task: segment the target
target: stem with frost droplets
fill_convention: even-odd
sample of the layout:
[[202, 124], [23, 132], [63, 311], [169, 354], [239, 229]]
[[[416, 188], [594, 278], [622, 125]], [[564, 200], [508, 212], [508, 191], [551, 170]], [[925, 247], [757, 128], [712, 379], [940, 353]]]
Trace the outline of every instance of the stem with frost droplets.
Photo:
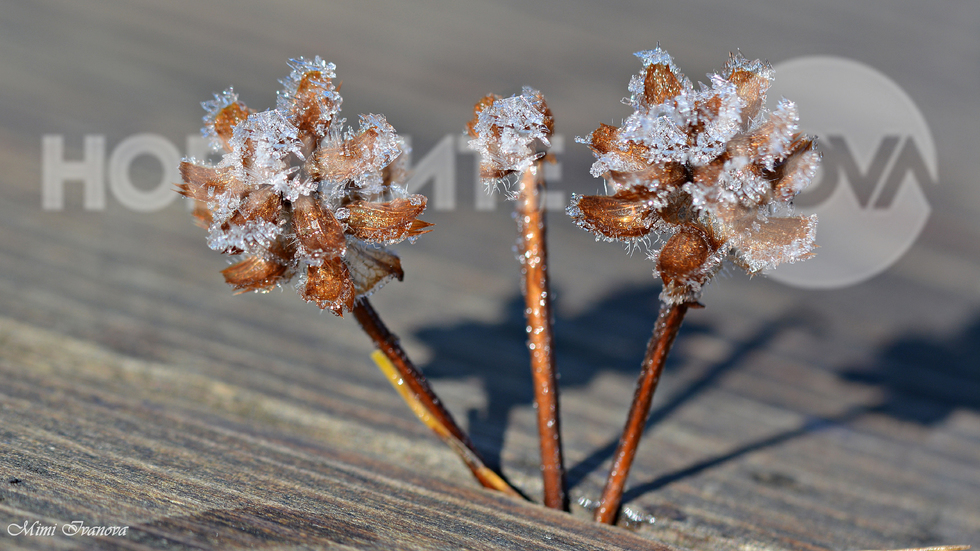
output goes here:
[[651, 409], [652, 400], [669, 352], [689, 306], [685, 303], [675, 305], [664, 303], [661, 307], [657, 322], [643, 361], [640, 375], [625, 427], [614, 455], [614, 461], [598, 506], [594, 514], [594, 519], [598, 522], [614, 524], [618, 515], [626, 481]]
[[528, 338], [527, 344], [530, 354], [535, 403], [540, 440], [541, 466], [544, 490], [544, 505], [567, 512], [569, 507], [560, 430], [558, 385], [553, 346], [552, 315], [547, 268], [547, 252], [545, 238], [545, 214], [541, 204], [545, 188], [542, 165], [539, 159], [524, 172], [519, 183], [516, 209], [519, 235], [518, 251], [521, 270]]

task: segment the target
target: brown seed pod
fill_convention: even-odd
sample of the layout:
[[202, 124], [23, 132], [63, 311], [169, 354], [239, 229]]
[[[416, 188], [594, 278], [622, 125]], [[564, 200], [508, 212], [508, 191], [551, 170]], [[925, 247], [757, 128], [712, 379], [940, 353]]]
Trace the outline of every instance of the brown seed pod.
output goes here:
[[608, 239], [629, 241], [642, 238], [651, 232], [656, 220], [650, 216], [653, 210], [646, 200], [616, 196], [575, 196], [569, 210], [574, 220], [581, 226]]
[[616, 159], [615, 164], [620, 172], [634, 172], [646, 169], [650, 163], [646, 160], [650, 149], [642, 145], [628, 140], [625, 144], [619, 142], [619, 128], [611, 125], [602, 124], [590, 135], [589, 144], [594, 153], [598, 155], [613, 155]]
[[648, 105], [658, 105], [680, 94], [682, 90], [681, 85], [675, 74], [671, 70], [669, 66], [662, 64], [652, 64], [647, 69], [644, 80], [644, 99]]
[[318, 200], [311, 196], [300, 196], [296, 201], [292, 202], [292, 219], [297, 240], [302, 250], [301, 254], [312, 259], [337, 257], [343, 255], [346, 249], [346, 243], [343, 226], [329, 209], [323, 208]]
[[696, 281], [700, 278], [702, 269], [712, 250], [710, 243], [704, 232], [694, 227], [687, 227], [672, 236], [662, 248], [658, 257], [657, 268], [665, 284], [670, 285], [674, 283], [681, 284], [686, 281]]
[[770, 86], [770, 80], [760, 74], [742, 69], [737, 69], [727, 79], [736, 86], [736, 92], [740, 98], [744, 100], [746, 104], [741, 113], [743, 128], [748, 126], [748, 124], [759, 112], [764, 104], [767, 92]]
[[238, 294], [250, 291], [267, 291], [274, 287], [281, 281], [287, 278], [288, 268], [284, 265], [268, 260], [257, 257], [250, 257], [221, 271], [224, 276], [226, 283], [234, 287]]
[[270, 188], [266, 187], [253, 191], [246, 196], [244, 201], [228, 222], [233, 225], [243, 225], [247, 222], [259, 220], [270, 223], [278, 224], [282, 215], [283, 204], [280, 195]]
[[214, 131], [224, 147], [225, 151], [231, 151], [230, 141], [233, 135], [234, 127], [247, 118], [253, 112], [242, 103], [237, 101], [228, 105], [219, 111], [214, 119]]
[[324, 76], [323, 71], [307, 71], [298, 82], [291, 109], [292, 119], [299, 131], [315, 138], [323, 136], [333, 119], [333, 115], [339, 108], [335, 100], [327, 99], [335, 89], [329, 77]]
[[401, 198], [386, 202], [374, 202], [358, 201], [348, 204], [349, 216], [347, 220], [348, 232], [355, 237], [368, 241], [388, 244], [398, 242], [432, 230], [425, 229], [432, 225], [416, 219], [426, 207], [426, 197], [419, 195], [413, 195], [408, 198]]
[[308, 266], [306, 274], [306, 285], [301, 293], [305, 300], [316, 303], [321, 309], [328, 308], [341, 317], [344, 311], [349, 311], [354, 307], [355, 291], [347, 266], [340, 257], [324, 261], [320, 266]]
[[225, 254], [240, 255], [245, 259], [223, 271], [224, 279], [238, 291], [265, 291], [302, 273], [301, 296], [339, 314], [354, 307], [355, 300], [380, 288], [387, 280], [403, 277], [399, 259], [383, 246], [426, 233], [431, 225], [417, 219], [425, 207], [425, 196], [408, 194], [404, 186], [407, 176], [406, 143], [381, 114], [360, 115], [358, 132], [342, 126], [337, 117], [342, 100], [334, 83], [336, 66], [319, 58], [290, 60], [291, 71], [278, 94], [276, 108], [256, 113], [246, 107], [230, 87], [202, 105], [206, 112], [204, 133], [223, 143], [227, 151], [217, 167], [205, 161], [187, 160], [179, 166], [183, 182], [176, 186], [178, 193], [194, 201], [196, 223], [208, 229], [208, 247]]

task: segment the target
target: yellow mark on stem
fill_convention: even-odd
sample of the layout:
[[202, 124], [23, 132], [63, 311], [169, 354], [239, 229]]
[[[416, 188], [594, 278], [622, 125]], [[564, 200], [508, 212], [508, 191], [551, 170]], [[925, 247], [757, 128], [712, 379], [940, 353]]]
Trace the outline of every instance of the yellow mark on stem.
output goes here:
[[430, 415], [424, 405], [416, 398], [395, 367], [383, 352], [376, 349], [371, 355], [372, 359], [420, 421], [444, 439], [449, 438], [455, 439], [444, 425]]
[[468, 465], [482, 482], [489, 483], [492, 488], [514, 496], [521, 497], [513, 488], [496, 473], [485, 465], [460, 441], [440, 422], [428, 412], [426, 408], [412, 392], [388, 357], [380, 350], [375, 350], [371, 355], [372, 359], [420, 421], [441, 437]]

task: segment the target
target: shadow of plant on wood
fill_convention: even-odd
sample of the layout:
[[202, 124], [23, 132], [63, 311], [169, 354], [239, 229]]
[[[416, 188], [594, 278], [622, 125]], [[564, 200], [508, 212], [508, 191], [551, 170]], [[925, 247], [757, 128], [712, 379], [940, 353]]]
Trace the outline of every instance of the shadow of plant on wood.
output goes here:
[[[885, 414], [897, 419], [929, 425], [941, 421], [957, 408], [980, 410], [980, 316], [960, 333], [944, 340], [913, 335], [903, 336], [890, 343], [865, 364], [833, 369], [847, 382], [870, 385], [885, 390], [882, 401], [855, 405], [834, 416], [806, 418], [799, 427], [740, 445], [734, 449], [632, 487], [624, 496], [624, 503], [669, 484], [764, 449], [835, 426], [846, 425], [867, 414]], [[532, 396], [524, 338], [523, 300], [516, 296], [509, 301], [501, 323], [464, 323], [448, 327], [428, 327], [414, 334], [433, 350], [433, 359], [423, 370], [432, 379], [478, 379], [487, 395], [487, 409], [467, 411], [468, 423], [472, 438], [489, 463], [498, 468], [509, 417], [514, 408], [531, 406]], [[659, 286], [621, 288], [578, 316], [557, 318], [555, 328], [561, 390], [588, 387], [600, 373], [615, 372], [635, 377], [657, 313]], [[735, 343], [731, 351], [697, 379], [656, 399], [646, 429], [668, 418], [673, 412], [717, 385], [722, 378], [745, 365], [746, 358], [771, 345], [787, 330], [800, 330], [819, 335], [825, 322], [815, 319], [802, 308], [794, 306]], [[618, 434], [609, 434], [609, 440], [578, 463], [568, 466], [569, 489], [574, 487], [611, 457], [615, 450]], [[677, 342], [691, 335], [718, 332], [695, 315], [685, 322]], [[681, 346], [670, 355], [666, 370], [675, 370], [687, 361]]]
[[[917, 335], [899, 337], [885, 347], [868, 363], [846, 368], [838, 374], [846, 381], [870, 385], [884, 391], [884, 397], [875, 403], [854, 405], [838, 415], [827, 417], [812, 417], [804, 421], [799, 427], [742, 445], [728, 452], [699, 462], [629, 489], [624, 495], [624, 503], [650, 492], [754, 452], [779, 445], [791, 440], [833, 427], [844, 426], [868, 414], [886, 415], [899, 420], [929, 426], [940, 423], [957, 409], [980, 410], [980, 315], [958, 334], [946, 339], [929, 338]], [[655, 410], [648, 425], [658, 421], [672, 409], [669, 404]], [[720, 365], [692, 387], [703, 387], [724, 364]], [[936, 540], [930, 536], [922, 539], [922, 543]], [[736, 360], [739, 354], [735, 353], [728, 361]]]
[[[509, 416], [514, 408], [530, 406], [532, 398], [524, 338], [523, 302], [519, 296], [508, 301], [505, 319], [497, 324], [465, 323], [450, 327], [433, 327], [420, 330], [415, 335], [432, 349], [434, 360], [423, 368], [430, 379], [450, 378], [474, 378], [480, 381], [487, 397], [486, 411], [470, 410], [467, 414], [471, 436], [489, 464], [498, 467]], [[638, 375], [639, 365], [656, 318], [659, 305], [659, 286], [622, 288], [576, 317], [559, 317], [555, 324], [557, 359], [561, 376], [560, 386], [563, 391], [589, 386], [600, 373], [616, 372], [632, 377]], [[711, 388], [721, 377], [739, 366], [744, 358], [754, 351], [767, 346], [781, 331], [806, 324], [806, 316], [790, 313], [766, 323], [753, 335], [737, 344], [730, 355], [688, 386], [656, 401], [646, 428], [659, 422], [681, 406]], [[611, 457], [618, 441], [618, 433], [612, 433], [608, 442], [568, 469], [568, 484], [571, 489]], [[714, 329], [692, 316], [683, 324], [678, 341], [697, 333], [713, 333]], [[685, 362], [682, 350], [677, 348], [668, 359], [666, 370], [674, 370]]]
[[[725, 359], [717, 363], [701, 377], [693, 381], [687, 386], [669, 395], [666, 402], [655, 401], [646, 425], [645, 431], [665, 419], [683, 405], [710, 389], [725, 375], [738, 368], [746, 358], [756, 351], [765, 348], [784, 331], [803, 326], [807, 326], [809, 322], [806, 316], [791, 311], [764, 324], [749, 337], [737, 344]], [[618, 441], [618, 437], [614, 437], [569, 471], [570, 485], [574, 485], [614, 454]], [[709, 328], [705, 326], [693, 326], [687, 332], [710, 332]], [[630, 498], [635, 492], [624, 493], [624, 501]], [[682, 362], [683, 358], [671, 358], [676, 362]], [[812, 331], [817, 328], [809, 327]]]
[[[484, 411], [471, 410], [467, 412], [470, 435], [491, 466], [498, 467], [509, 417], [514, 408], [532, 405], [533, 396], [525, 342], [524, 300], [516, 295], [507, 302], [504, 319], [498, 323], [469, 322], [447, 327], [428, 327], [414, 334], [432, 350], [434, 359], [423, 368], [427, 378], [434, 379], [478, 379], [486, 394], [487, 405]], [[636, 373], [657, 314], [659, 287], [650, 286], [646, 288], [628, 288], [612, 295], [581, 315], [571, 318], [558, 318], [555, 323], [555, 343], [561, 390], [587, 386], [600, 371], [613, 371], [632, 374]], [[677, 365], [678, 360], [673, 357], [667, 368]], [[569, 479], [570, 487], [578, 480], [572, 474]], [[692, 324], [685, 331], [698, 330]]]
[[841, 376], [848, 381], [875, 386], [886, 391], [885, 399], [879, 408], [882, 412], [901, 420], [930, 426], [943, 421], [956, 409], [963, 408], [980, 411], [980, 316], [977, 316], [957, 334], [945, 339], [913, 335], [898, 338], [888, 345], [870, 362], [849, 367], [841, 372]]

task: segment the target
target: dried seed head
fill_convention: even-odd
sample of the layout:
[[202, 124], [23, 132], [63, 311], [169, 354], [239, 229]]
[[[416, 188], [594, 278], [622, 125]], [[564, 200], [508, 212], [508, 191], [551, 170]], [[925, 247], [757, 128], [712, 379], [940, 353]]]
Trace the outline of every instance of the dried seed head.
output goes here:
[[336, 77], [334, 65], [319, 58], [290, 60], [291, 73], [282, 83], [276, 109], [257, 113], [246, 108], [230, 88], [205, 104], [205, 131], [227, 150], [219, 165], [212, 166], [189, 158], [180, 165], [183, 183], [177, 185], [177, 192], [195, 201], [195, 219], [209, 230], [208, 246], [224, 253], [246, 257], [223, 272], [227, 282], [239, 291], [266, 291], [300, 274], [299, 292], [304, 298], [339, 315], [351, 309], [357, 297], [370, 294], [392, 279], [404, 277], [397, 257], [383, 247], [426, 233], [430, 225], [417, 219], [427, 203], [422, 195], [410, 195], [405, 188], [407, 145], [381, 115], [362, 115], [357, 133], [344, 127], [338, 115], [342, 100], [332, 80]]
[[710, 75], [710, 86], [702, 85], [697, 91], [679, 71], [670, 56], [659, 47], [639, 53], [644, 69], [630, 81], [630, 104], [635, 110], [619, 128], [602, 124], [589, 137], [576, 140], [589, 146], [596, 157], [591, 174], [605, 178], [611, 189], [610, 196], [574, 196], [568, 211], [577, 224], [602, 238], [634, 243], [657, 231], [671, 235], [662, 249], [650, 251], [665, 282], [665, 299], [672, 301], [696, 301], [702, 286], [717, 270], [722, 257], [730, 254], [737, 264], [753, 274], [785, 262], [795, 262], [813, 255], [816, 218], [774, 214], [790, 210], [790, 201], [812, 180], [819, 158], [812, 139], [798, 132], [798, 114], [794, 103], [783, 99], [771, 113], [765, 107], [766, 94], [774, 77], [771, 65], [758, 60], [750, 61], [734, 53], [721, 74]]
[[495, 189], [499, 183], [508, 188], [508, 177], [521, 174], [529, 168], [534, 161], [544, 156], [544, 152], [539, 152], [532, 146], [538, 141], [545, 147], [550, 147], [550, 138], [554, 130], [554, 118], [541, 92], [525, 86], [522, 93], [505, 99], [495, 95], [484, 96], [474, 107], [474, 117], [467, 125], [467, 132], [473, 139], [469, 143], [470, 148], [479, 152], [481, 156], [480, 172], [482, 180], [489, 190]]

